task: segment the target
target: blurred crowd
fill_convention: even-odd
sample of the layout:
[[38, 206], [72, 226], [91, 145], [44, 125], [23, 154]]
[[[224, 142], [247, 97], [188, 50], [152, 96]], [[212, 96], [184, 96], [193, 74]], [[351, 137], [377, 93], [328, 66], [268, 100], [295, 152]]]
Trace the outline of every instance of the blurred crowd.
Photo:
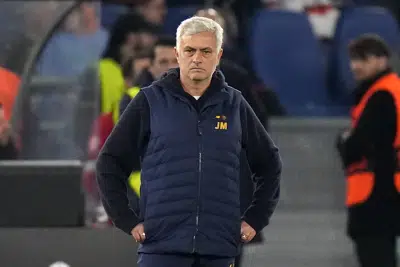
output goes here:
[[[125, 108], [140, 90], [160, 78], [167, 70], [178, 67], [174, 49], [176, 28], [182, 20], [194, 15], [211, 18], [220, 24], [224, 30], [223, 56], [219, 66], [228, 84], [240, 90], [265, 128], [269, 128], [269, 118], [275, 116], [347, 116], [351, 103], [347, 100], [353, 87], [347, 52], [348, 36], [337, 32], [343, 31], [346, 20], [354, 32], [368, 31], [380, 35], [392, 47], [394, 58], [393, 67], [400, 66], [396, 54], [400, 46], [400, 0], [192, 0], [189, 5], [184, 0], [130, 0], [126, 1], [83, 2], [74, 5], [73, 9], [58, 22], [60, 15], [73, 5], [72, 1], [4, 1], [0, 3], [0, 73], [0, 160], [25, 159], [78, 159], [84, 162], [83, 182], [87, 197], [87, 223], [98, 227], [109, 226], [110, 222], [101, 204], [95, 178], [95, 161], [102, 147]], [[134, 192], [139, 196], [140, 178], [140, 165], [137, 161], [135, 168], [129, 179], [129, 183]], [[346, 9], [360, 6], [382, 6], [388, 13], [370, 12], [351, 13]], [[365, 25], [354, 18], [362, 16]], [[327, 72], [327, 64], [336, 71]], [[332, 100], [324, 102], [325, 97]]]

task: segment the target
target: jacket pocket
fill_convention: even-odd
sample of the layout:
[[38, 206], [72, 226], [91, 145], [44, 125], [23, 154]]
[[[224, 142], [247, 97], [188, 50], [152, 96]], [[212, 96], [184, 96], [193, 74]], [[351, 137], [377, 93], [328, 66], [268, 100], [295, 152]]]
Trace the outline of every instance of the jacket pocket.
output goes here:
[[143, 224], [144, 228], [144, 233], [145, 231], [146, 238], [144, 242], [145, 243], [152, 241], [154, 237], [155, 229], [156, 231], [155, 221], [151, 219], [149, 220], [144, 220]]

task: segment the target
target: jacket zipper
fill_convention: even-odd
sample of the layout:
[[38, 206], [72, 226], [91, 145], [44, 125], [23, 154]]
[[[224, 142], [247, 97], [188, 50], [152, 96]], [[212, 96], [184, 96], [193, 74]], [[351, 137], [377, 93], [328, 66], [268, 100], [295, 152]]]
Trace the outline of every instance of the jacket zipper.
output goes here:
[[193, 237], [193, 248], [192, 253], [196, 253], [196, 238], [199, 228], [199, 224], [200, 204], [201, 185], [202, 163], [202, 151], [201, 140], [202, 132], [200, 126], [200, 120], [198, 120], [197, 128], [198, 132], [199, 140], [198, 150], [199, 148], [198, 161], [198, 187], [197, 198], [196, 217], [196, 230]]

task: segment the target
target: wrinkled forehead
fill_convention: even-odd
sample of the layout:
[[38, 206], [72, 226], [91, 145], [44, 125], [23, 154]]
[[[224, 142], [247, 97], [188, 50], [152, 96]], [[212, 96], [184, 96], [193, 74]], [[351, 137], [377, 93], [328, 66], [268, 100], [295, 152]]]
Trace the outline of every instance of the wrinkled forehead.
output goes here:
[[181, 37], [179, 46], [182, 48], [189, 47], [195, 49], [204, 49], [208, 48], [209, 49], [213, 49], [213, 50], [217, 48], [217, 40], [214, 33], [210, 32], [204, 32], [200, 33], [191, 35], [185, 35]]

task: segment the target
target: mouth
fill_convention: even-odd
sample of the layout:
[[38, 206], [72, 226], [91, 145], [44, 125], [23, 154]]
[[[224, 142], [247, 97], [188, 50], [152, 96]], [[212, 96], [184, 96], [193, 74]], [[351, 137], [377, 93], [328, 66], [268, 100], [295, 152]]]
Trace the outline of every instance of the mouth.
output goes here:
[[201, 68], [192, 68], [189, 70], [199, 71], [203, 71], [203, 69]]

